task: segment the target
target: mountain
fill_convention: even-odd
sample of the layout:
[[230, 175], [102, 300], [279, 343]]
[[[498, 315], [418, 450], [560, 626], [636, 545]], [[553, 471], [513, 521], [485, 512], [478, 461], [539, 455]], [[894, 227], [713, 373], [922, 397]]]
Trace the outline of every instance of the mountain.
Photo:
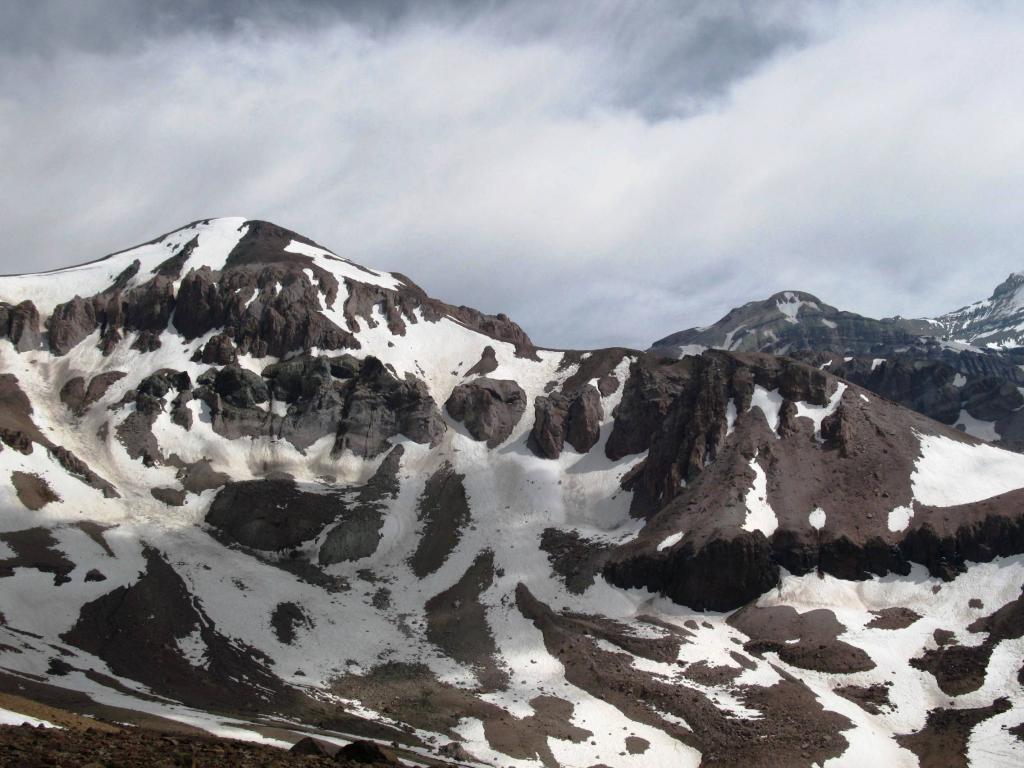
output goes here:
[[987, 349], [1016, 348], [1024, 346], [1024, 273], [1013, 273], [997, 287], [988, 299], [935, 318], [935, 322], [941, 326], [946, 337]]
[[[402, 758], [426, 764], [553, 766], [745, 765], [914, 764], [1019, 759], [1024, 711], [1024, 459], [878, 396], [822, 363], [755, 351], [710, 351], [678, 358], [626, 349], [567, 351], [538, 347], [512, 319], [431, 298], [406, 276], [363, 267], [275, 224], [241, 219], [199, 221], [132, 249], [58, 272], [0, 278], [0, 475], [8, 479], [0, 501], [0, 692], [112, 722], [195, 728], [287, 747], [307, 733], [338, 744], [360, 738], [395, 745]], [[815, 312], [839, 327], [839, 312], [795, 294], [792, 318]], [[869, 324], [844, 321], [843, 333], [873, 334]]]
[[939, 330], [931, 321], [891, 318], [878, 320], [836, 309], [810, 294], [798, 291], [783, 291], [763, 301], [754, 301], [732, 310], [712, 326], [683, 330], [654, 342], [652, 349], [665, 354], [698, 354], [705, 349], [720, 349], [743, 352], [766, 352], [783, 355], [796, 350], [824, 349], [848, 352], [852, 354], [869, 354], [879, 349], [911, 344], [921, 336]]
[[874, 319], [835, 309], [810, 294], [790, 290], [732, 310], [712, 326], [677, 332], [653, 343], [652, 353], [678, 357], [714, 348], [790, 355], [816, 366], [829, 366], [832, 372], [881, 396], [996, 445], [1016, 451], [1024, 450], [1024, 374], [1024, 347], [1018, 348], [1016, 325], [1024, 326], [1024, 310], [1016, 306], [1016, 293], [1024, 283], [1024, 277], [1013, 275], [995, 291], [991, 299], [934, 319], [909, 320], [901, 317]]

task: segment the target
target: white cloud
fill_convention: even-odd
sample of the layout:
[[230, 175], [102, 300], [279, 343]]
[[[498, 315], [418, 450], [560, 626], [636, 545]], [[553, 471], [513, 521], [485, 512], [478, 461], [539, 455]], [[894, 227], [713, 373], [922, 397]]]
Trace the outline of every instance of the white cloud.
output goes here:
[[[468, 24], [410, 22], [384, 37], [338, 20], [314, 29], [243, 26], [230, 33], [181, 32], [103, 54], [70, 47], [49, 57], [0, 57], [0, 141], [5, 150], [0, 185], [3, 271], [25, 271], [81, 261], [200, 217], [239, 214], [274, 220], [368, 264], [404, 272], [442, 299], [510, 313], [541, 343], [553, 345], [643, 344], [684, 326], [711, 322], [731, 306], [789, 287], [807, 290], [840, 307], [877, 315], [936, 313], [982, 297], [1009, 271], [1024, 267], [1018, 231], [1024, 210], [1024, 80], [1024, 15], [1013, 5], [922, 2], [804, 11], [805, 44], [777, 49], [750, 72], [698, 100], [667, 97], [689, 108], [657, 115], [642, 92], [628, 93], [611, 48], [581, 43], [578, 35], [499, 35], [512, 10]], [[632, 72], [641, 72], [635, 39], [628, 47]], [[663, 69], [651, 69], [651, 91], [664, 86]]]

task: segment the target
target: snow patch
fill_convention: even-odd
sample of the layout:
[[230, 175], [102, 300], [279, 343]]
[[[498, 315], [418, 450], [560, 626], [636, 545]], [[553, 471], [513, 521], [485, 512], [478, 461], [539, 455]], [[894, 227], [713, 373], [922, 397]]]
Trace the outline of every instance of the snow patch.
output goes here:
[[942, 507], [973, 503], [1024, 487], [1024, 456], [985, 444], [973, 445], [942, 436], [919, 434], [921, 455], [916, 462], [911, 478], [914, 498], [923, 505]]
[[726, 434], [727, 438], [734, 430], [737, 417], [737, 410], [734, 398], [731, 397], [727, 405], [726, 412], [727, 430]]
[[815, 437], [820, 443], [822, 421], [833, 413], [841, 402], [842, 397], [848, 386], [845, 382], [837, 382], [836, 390], [830, 397], [828, 403], [823, 406], [809, 404], [802, 401], [796, 403], [797, 416], [811, 419], [814, 424]]
[[667, 537], [660, 542], [657, 547], [657, 551], [662, 551], [671, 547], [681, 541], [684, 536], [684, 532], [678, 532]]
[[995, 422], [978, 419], [970, 415], [966, 409], [962, 409], [955, 424], [955, 428], [960, 429], [971, 435], [987, 442], [994, 442], [1000, 440], [1001, 436], [995, 428]]
[[770, 537], [778, 527], [778, 519], [767, 498], [767, 479], [766, 474], [757, 460], [756, 454], [749, 465], [755, 476], [753, 483], [744, 500], [747, 512], [742, 528], [751, 532], [757, 530], [761, 531], [766, 537]]
[[777, 389], [770, 391], [759, 385], [755, 385], [753, 395], [751, 401], [751, 408], [756, 407], [760, 409], [764, 415], [769, 426], [773, 433], [777, 433], [780, 421], [780, 411], [784, 400]]
[[7, 726], [16, 726], [26, 724], [33, 727], [60, 728], [48, 721], [21, 714], [8, 709], [0, 708], [0, 725]]
[[892, 532], [900, 532], [906, 530], [914, 514], [913, 509], [909, 506], [899, 506], [889, 512], [887, 521], [888, 529]]

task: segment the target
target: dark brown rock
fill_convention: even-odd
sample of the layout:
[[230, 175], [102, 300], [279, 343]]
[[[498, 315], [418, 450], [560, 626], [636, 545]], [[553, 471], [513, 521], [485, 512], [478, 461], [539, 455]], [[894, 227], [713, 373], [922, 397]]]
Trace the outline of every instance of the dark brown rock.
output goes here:
[[597, 389], [588, 384], [579, 390], [569, 406], [566, 427], [565, 440], [580, 453], [586, 453], [598, 442], [600, 435], [600, 424], [604, 414], [601, 402], [601, 397]]
[[220, 333], [214, 335], [203, 347], [200, 359], [204, 364], [213, 365], [232, 365], [237, 364], [237, 354], [234, 343], [229, 335], [225, 333]]
[[292, 754], [312, 756], [320, 756], [327, 757], [328, 753], [321, 743], [309, 737], [304, 737], [291, 746], [289, 750]]
[[42, 343], [39, 313], [32, 300], [25, 300], [14, 306], [0, 301], [0, 337], [8, 338], [19, 353], [41, 348]]
[[478, 376], [485, 376], [497, 369], [498, 365], [494, 348], [488, 345], [483, 350], [480, 360], [464, 373], [466, 377], [477, 375]]
[[525, 411], [526, 395], [515, 381], [480, 378], [468, 383], [459, 385], [454, 389], [445, 406], [452, 417], [464, 423], [471, 436], [477, 441], [485, 441], [490, 448], [497, 447], [509, 437]]
[[91, 301], [75, 296], [72, 300], [56, 306], [46, 323], [51, 351], [56, 355], [65, 355], [98, 327], [96, 312]]
[[336, 760], [346, 760], [356, 763], [374, 765], [395, 766], [400, 765], [396, 755], [391, 750], [373, 742], [358, 740], [344, 746], [336, 754]]
[[570, 399], [560, 393], [553, 393], [547, 396], [538, 396], [535, 400], [535, 419], [528, 441], [528, 445], [534, 453], [543, 458], [554, 459], [558, 458], [563, 448], [565, 440], [566, 423], [568, 416]]

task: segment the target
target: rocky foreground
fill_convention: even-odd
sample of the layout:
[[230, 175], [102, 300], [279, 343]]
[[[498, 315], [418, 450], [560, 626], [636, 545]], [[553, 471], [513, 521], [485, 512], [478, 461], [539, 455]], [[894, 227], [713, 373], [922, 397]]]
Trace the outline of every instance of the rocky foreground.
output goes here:
[[365, 768], [369, 766], [401, 766], [392, 751], [360, 745], [347, 750], [357, 758], [346, 757], [342, 748], [326, 749], [311, 742], [294, 751], [287, 751], [274, 747], [201, 735], [172, 734], [142, 729], [101, 730], [94, 728], [60, 730], [38, 726], [23, 725], [19, 726], [0, 726], [0, 766], [15, 768], [151, 768], [290, 768]]

